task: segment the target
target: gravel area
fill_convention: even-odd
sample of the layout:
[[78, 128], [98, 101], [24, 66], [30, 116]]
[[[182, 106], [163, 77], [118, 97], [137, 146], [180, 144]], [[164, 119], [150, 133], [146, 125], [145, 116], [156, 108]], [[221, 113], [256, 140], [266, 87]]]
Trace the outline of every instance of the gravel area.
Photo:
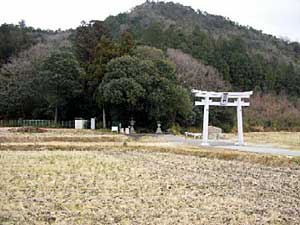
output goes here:
[[[265, 143], [247, 143], [243, 146], [239, 146], [235, 144], [236, 141], [232, 140], [209, 140], [209, 147], [212, 148], [230, 149], [239, 151], [248, 152], [267, 154], [274, 155], [293, 156], [300, 157], [300, 146], [295, 146], [291, 149], [288, 147], [283, 147], [277, 146], [271, 142], [269, 144]], [[178, 146], [183, 145], [188, 145], [192, 146], [201, 147], [202, 139], [196, 139], [186, 138], [182, 136], [168, 135], [162, 135], [160, 136], [154, 137], [146, 139], [148, 141], [161, 142], [172, 143]], [[299, 133], [294, 133], [297, 135]]]

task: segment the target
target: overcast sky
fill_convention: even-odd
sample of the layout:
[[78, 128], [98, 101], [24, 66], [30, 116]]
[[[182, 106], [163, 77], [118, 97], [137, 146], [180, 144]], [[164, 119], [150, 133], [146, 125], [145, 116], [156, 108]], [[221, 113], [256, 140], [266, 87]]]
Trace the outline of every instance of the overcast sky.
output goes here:
[[[74, 28], [78, 26], [82, 20], [88, 21], [91, 20], [103, 20], [110, 15], [116, 15], [121, 12], [125, 12], [137, 5], [146, 1], [144, 0], [111, 0], [107, 1], [95, 0], [0, 0], [0, 24], [5, 23], [16, 23], [24, 18], [26, 24], [36, 28], [51, 29], [63, 29]], [[242, 25], [249, 25], [266, 33], [272, 34], [279, 37], [287, 38], [293, 41], [300, 41], [300, 0], [175, 0], [184, 5], [191, 6], [196, 10], [206, 11], [211, 14], [215, 14], [225, 16]]]

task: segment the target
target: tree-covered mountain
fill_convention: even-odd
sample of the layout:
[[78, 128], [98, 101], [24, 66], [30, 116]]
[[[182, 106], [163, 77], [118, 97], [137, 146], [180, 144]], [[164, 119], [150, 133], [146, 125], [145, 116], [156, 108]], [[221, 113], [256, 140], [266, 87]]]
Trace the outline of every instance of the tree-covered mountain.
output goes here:
[[[141, 129], [155, 129], [157, 121], [161, 121], [164, 129], [179, 125], [186, 129], [191, 126], [200, 127], [202, 119], [202, 108], [196, 107], [192, 108], [193, 97], [190, 93], [191, 88], [219, 91], [235, 91], [254, 90], [255, 94], [251, 101], [251, 107], [245, 111], [245, 125], [248, 130], [277, 129], [300, 129], [300, 43], [283, 40], [263, 33], [251, 27], [242, 26], [221, 16], [216, 16], [172, 2], [153, 2], [147, 1], [128, 12], [109, 17], [103, 21], [82, 22], [75, 30], [63, 31], [42, 31], [26, 26], [24, 21], [17, 25], [4, 24], [0, 26], [0, 118], [42, 118], [60, 120], [71, 120], [75, 117], [91, 118], [96, 116], [99, 120], [103, 118], [103, 125], [121, 122], [125, 126], [132, 116], [137, 121], [136, 125]], [[235, 127], [235, 109], [214, 108], [210, 113], [211, 123], [230, 131]]]
[[208, 65], [215, 67], [222, 75], [224, 79], [232, 84], [234, 89], [254, 89], [264, 91], [286, 92], [290, 95], [300, 95], [300, 44], [296, 42], [290, 43], [281, 39], [263, 33], [250, 27], [241, 26], [221, 16], [215, 16], [199, 10], [195, 11], [190, 7], [185, 6], [171, 2], [152, 2], [148, 1], [129, 12], [109, 17], [105, 20], [105, 24], [111, 29], [111, 34], [115, 37], [126, 31], [131, 32], [138, 43], [157, 47], [163, 49], [172, 48], [181, 50]]
[[[119, 14], [117, 17], [112, 16], [108, 17], [105, 21], [112, 30], [114, 36], [128, 29], [138, 36], [141, 36], [146, 39], [148, 34], [142, 31], [149, 31], [152, 29], [161, 29], [164, 31], [171, 31], [175, 30], [179, 33], [175, 36], [189, 35], [198, 30], [206, 34], [209, 39], [217, 40], [239, 38], [243, 40], [252, 53], [262, 53], [268, 59], [273, 56], [284, 57], [280, 59], [287, 62], [300, 61], [300, 45], [296, 42], [289, 42], [275, 37], [271, 35], [265, 34], [260, 31], [248, 26], [243, 26], [224, 17], [209, 14], [198, 10], [196, 11], [190, 7], [184, 6], [180, 4], [171, 2], [152, 2], [148, 1], [143, 4], [136, 7], [128, 13]], [[169, 38], [173, 39], [175, 37], [165, 37], [162, 39]]]

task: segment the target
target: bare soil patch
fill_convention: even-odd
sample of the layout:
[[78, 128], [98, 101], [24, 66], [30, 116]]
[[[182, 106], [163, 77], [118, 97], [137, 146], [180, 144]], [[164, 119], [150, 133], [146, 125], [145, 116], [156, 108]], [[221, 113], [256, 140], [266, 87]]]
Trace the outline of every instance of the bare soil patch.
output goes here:
[[45, 129], [40, 128], [36, 127], [28, 126], [23, 127], [11, 128], [7, 131], [12, 132], [27, 133], [43, 133], [48, 131]]

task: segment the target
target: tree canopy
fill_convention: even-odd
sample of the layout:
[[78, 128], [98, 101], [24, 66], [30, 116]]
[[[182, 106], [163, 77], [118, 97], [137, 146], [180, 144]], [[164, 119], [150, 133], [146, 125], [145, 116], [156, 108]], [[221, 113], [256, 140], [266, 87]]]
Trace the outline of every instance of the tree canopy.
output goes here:
[[[187, 90], [183, 89], [177, 82], [175, 75], [175, 70], [173, 65], [165, 59], [152, 59], [144, 57], [138, 58], [134, 56], [122, 56], [110, 61], [107, 67], [107, 71], [99, 87], [98, 102], [102, 105], [116, 106], [119, 108], [123, 108], [119, 118], [114, 118], [120, 121], [126, 117], [141, 114], [147, 122], [154, 123], [158, 121], [163, 121], [166, 123], [174, 123], [177, 116], [186, 116], [192, 111], [192, 105]], [[180, 105], [176, 104], [179, 102], [183, 104]], [[148, 50], [145, 54], [149, 53]], [[157, 51], [155, 48], [153, 51]]]
[[59, 109], [66, 105], [75, 98], [81, 94], [82, 88], [80, 81], [83, 71], [80, 66], [74, 55], [69, 49], [63, 49], [57, 52], [54, 52], [46, 59], [41, 67], [38, 80], [41, 90], [42, 95], [41, 96], [47, 103], [50, 110], [53, 110], [54, 120], [58, 122]]

